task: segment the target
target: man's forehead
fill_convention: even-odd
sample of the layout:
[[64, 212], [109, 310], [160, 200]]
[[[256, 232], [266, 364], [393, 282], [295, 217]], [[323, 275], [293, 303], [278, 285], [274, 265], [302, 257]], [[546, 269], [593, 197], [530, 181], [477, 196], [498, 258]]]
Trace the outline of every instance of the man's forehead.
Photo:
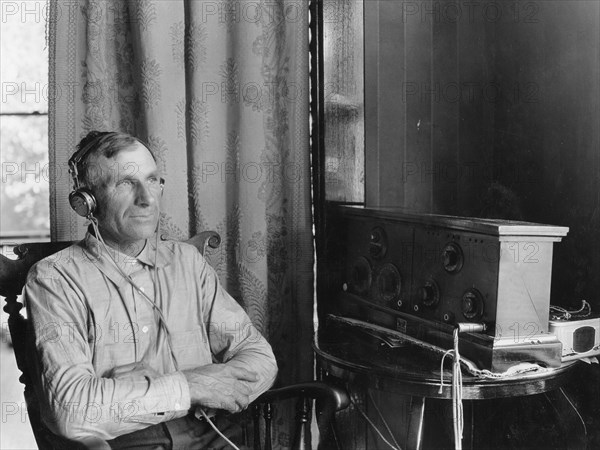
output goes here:
[[150, 151], [142, 143], [134, 143], [120, 150], [109, 158], [101, 154], [96, 160], [100, 173], [97, 174], [106, 178], [104, 180], [117, 179], [129, 176], [142, 175], [154, 173], [158, 171], [157, 165]]
[[102, 161], [108, 165], [121, 164], [121, 165], [133, 163], [141, 164], [142, 163], [150, 164], [155, 163], [154, 157], [148, 148], [142, 144], [136, 142], [118, 150], [114, 154], [109, 157], [102, 155], [98, 157], [99, 161]]

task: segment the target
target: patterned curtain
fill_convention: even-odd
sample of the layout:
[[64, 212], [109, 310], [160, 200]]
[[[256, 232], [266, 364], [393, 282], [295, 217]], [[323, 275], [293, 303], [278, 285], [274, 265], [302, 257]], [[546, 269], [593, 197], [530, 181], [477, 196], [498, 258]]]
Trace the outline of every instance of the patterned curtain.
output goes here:
[[[53, 183], [51, 187], [52, 240], [68, 240], [82, 237], [86, 224], [69, 209], [67, 199], [71, 186], [66, 163], [79, 139], [90, 130], [123, 130], [144, 139], [156, 154], [166, 182], [161, 215], [162, 233], [181, 240], [203, 229], [216, 229], [224, 239], [219, 249], [208, 257], [230, 293], [245, 307], [255, 324], [273, 344], [280, 368], [280, 385], [312, 378], [313, 257], [309, 150], [308, 71], [308, 2], [297, 0], [110, 0], [88, 1], [52, 0], [49, 31], [50, 63], [50, 153]], [[288, 438], [284, 421], [279, 421], [277, 433], [284, 446]]]

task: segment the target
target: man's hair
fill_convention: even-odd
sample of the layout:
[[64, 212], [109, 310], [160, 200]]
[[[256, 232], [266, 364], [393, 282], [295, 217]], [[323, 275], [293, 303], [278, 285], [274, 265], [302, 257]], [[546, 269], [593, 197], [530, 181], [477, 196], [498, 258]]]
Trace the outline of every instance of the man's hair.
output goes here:
[[138, 138], [126, 133], [120, 132], [90, 131], [79, 143], [73, 156], [84, 149], [85, 154], [81, 156], [77, 163], [78, 179], [79, 184], [94, 191], [105, 180], [107, 174], [103, 174], [98, 171], [98, 165], [95, 164], [99, 157], [103, 156], [107, 158], [112, 158], [117, 154], [134, 144], [139, 143], [146, 147], [155, 161], [157, 160], [148, 145]]

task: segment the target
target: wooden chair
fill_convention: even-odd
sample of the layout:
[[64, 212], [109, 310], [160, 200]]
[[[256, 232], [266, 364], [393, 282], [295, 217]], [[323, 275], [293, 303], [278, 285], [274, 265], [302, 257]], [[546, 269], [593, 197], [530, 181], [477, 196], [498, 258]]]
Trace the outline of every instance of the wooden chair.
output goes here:
[[[9, 314], [8, 323], [13, 348], [18, 368], [22, 373], [19, 380], [24, 386], [25, 397], [28, 409], [28, 415], [36, 441], [40, 449], [54, 448], [49, 438], [52, 434], [43, 424], [37, 407], [27, 364], [27, 351], [26, 347], [28, 328], [28, 321], [21, 313], [23, 305], [18, 299], [22, 292], [28, 271], [36, 262], [69, 246], [73, 242], [54, 242], [50, 243], [35, 243], [18, 245], [13, 249], [18, 259], [10, 259], [0, 254], [0, 295], [5, 297], [4, 311]], [[311, 449], [310, 428], [310, 418], [313, 400], [317, 401], [317, 420], [322, 439], [326, 438], [331, 442], [333, 423], [335, 412], [348, 407], [349, 399], [344, 389], [319, 381], [313, 381], [270, 390], [259, 397], [250, 408], [253, 424], [253, 445], [256, 450], [261, 450], [261, 434], [265, 436], [264, 449], [271, 450], [271, 426], [274, 404], [292, 398], [298, 398], [297, 422], [298, 426], [294, 440], [293, 449]], [[220, 244], [220, 236], [215, 231], [205, 231], [191, 238], [187, 242], [197, 247], [203, 255], [208, 248], [216, 249]], [[266, 428], [263, 434], [260, 430], [261, 421]], [[246, 437], [250, 434], [245, 430]]]
[[[260, 419], [262, 414], [265, 425], [265, 450], [272, 450], [272, 444], [271, 423], [274, 412], [274, 405], [284, 400], [297, 398], [296, 416], [297, 420], [296, 424], [297, 428], [291, 445], [292, 449], [310, 450], [312, 446], [311, 439], [311, 419], [312, 401], [316, 399], [317, 423], [320, 434], [319, 439], [318, 449], [325, 449], [340, 448], [337, 439], [334, 418], [336, 412], [346, 408], [350, 401], [347, 392], [341, 387], [322, 381], [312, 381], [314, 382], [301, 383], [267, 391], [254, 401], [250, 409], [254, 426], [252, 443], [254, 450], [261, 450], [260, 429]], [[246, 438], [246, 445], [251, 444]]]

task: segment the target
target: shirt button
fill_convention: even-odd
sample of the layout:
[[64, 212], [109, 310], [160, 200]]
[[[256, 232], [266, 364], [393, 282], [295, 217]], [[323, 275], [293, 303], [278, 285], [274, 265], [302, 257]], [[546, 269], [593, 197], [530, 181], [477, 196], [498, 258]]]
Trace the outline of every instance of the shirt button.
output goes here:
[[140, 289], [141, 292], [145, 292], [145, 290], [142, 286]]
[[142, 328], [142, 332], [145, 333], [149, 332], [148, 331], [148, 326], [143, 326]]
[[179, 410], [180, 409], [180, 405], [179, 403], [175, 403], [174, 406], [176, 410]]

